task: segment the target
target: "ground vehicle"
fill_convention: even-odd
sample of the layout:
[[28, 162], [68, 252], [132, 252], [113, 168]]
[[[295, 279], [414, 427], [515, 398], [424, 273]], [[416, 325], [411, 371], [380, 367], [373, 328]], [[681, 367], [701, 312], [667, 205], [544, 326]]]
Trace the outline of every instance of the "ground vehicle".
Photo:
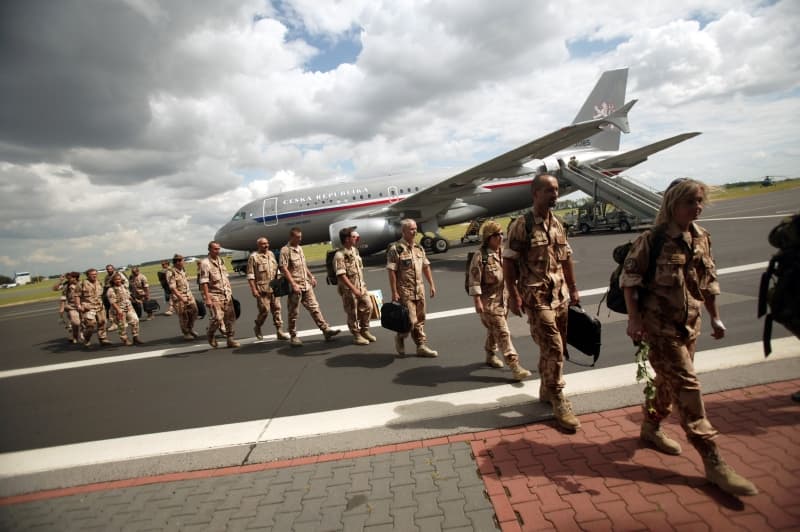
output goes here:
[[577, 213], [574, 211], [564, 216], [564, 224], [570, 232], [578, 231], [584, 234], [594, 230], [619, 230], [623, 232], [630, 231], [632, 226], [637, 225], [639, 222], [635, 216], [618, 209], [609, 203], [601, 201], [589, 202], [578, 208]]
[[231, 255], [231, 264], [233, 271], [242, 274], [246, 274], [247, 264], [250, 253], [249, 251], [234, 251]]

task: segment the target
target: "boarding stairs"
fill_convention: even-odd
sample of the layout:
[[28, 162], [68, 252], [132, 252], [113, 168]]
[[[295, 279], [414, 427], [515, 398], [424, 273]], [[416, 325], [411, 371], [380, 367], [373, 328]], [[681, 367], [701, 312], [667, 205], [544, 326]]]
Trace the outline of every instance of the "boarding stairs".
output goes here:
[[661, 195], [644, 187], [625, 177], [621, 176], [610, 177], [603, 173], [601, 169], [588, 164], [568, 165], [559, 159], [561, 171], [561, 178], [592, 197], [595, 201], [599, 200], [612, 204], [616, 207], [637, 217], [641, 223], [651, 222], [655, 217], [661, 205]]

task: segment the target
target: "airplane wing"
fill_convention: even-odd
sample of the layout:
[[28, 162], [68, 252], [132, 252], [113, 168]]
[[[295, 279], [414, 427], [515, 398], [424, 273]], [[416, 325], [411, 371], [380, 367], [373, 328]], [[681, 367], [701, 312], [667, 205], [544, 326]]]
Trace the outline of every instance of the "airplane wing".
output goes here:
[[652, 144], [619, 154], [602, 160], [592, 165], [601, 169], [629, 168], [647, 160], [648, 156], [652, 154], [694, 137], [701, 134], [700, 132], [686, 133], [662, 140]]
[[439, 182], [404, 199], [365, 216], [385, 215], [407, 216], [419, 219], [429, 219], [447, 207], [457, 198], [482, 192], [481, 184], [494, 178], [509, 178], [527, 175], [535, 171], [523, 165], [534, 159], [541, 159], [564, 149], [609, 127], [617, 127], [625, 133], [629, 132], [627, 113], [637, 101], [633, 100], [607, 117], [577, 123], [567, 126]]

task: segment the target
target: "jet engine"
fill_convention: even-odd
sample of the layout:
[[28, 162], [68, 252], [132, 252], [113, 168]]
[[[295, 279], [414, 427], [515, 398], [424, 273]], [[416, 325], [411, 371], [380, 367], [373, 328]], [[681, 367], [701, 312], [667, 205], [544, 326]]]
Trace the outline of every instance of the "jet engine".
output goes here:
[[351, 227], [355, 227], [360, 236], [360, 240], [358, 244], [358, 249], [362, 255], [369, 255], [386, 249], [389, 244], [401, 238], [401, 231], [399, 225], [392, 223], [386, 219], [374, 218], [364, 218], [339, 221], [334, 223], [329, 226], [329, 236], [333, 247], [339, 247], [341, 244], [339, 237], [339, 231], [344, 228]]

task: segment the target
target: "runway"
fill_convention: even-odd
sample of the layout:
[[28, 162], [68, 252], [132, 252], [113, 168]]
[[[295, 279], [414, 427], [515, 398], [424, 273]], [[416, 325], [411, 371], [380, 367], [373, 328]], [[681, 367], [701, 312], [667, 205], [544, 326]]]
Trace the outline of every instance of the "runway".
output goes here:
[[[179, 338], [177, 318], [160, 316], [142, 324], [143, 347], [84, 350], [65, 343], [53, 302], [0, 308], [0, 330], [5, 346], [0, 361], [0, 402], [3, 406], [0, 459], [16, 452], [119, 438], [160, 438], [150, 435], [180, 431], [214, 431], [214, 427], [253, 423], [264, 436], [266, 420], [300, 419], [309, 431], [331, 430], [321, 422], [327, 412], [337, 411], [339, 416], [361, 419], [367, 407], [411, 401], [437, 402], [443, 394], [457, 394], [461, 401], [473, 394], [477, 403], [504, 387], [521, 402], [535, 399], [534, 381], [522, 385], [512, 384], [509, 371], [486, 368], [483, 363], [484, 332], [463, 289], [464, 259], [473, 246], [454, 246], [446, 255], [430, 255], [439, 294], [429, 302], [427, 331], [431, 346], [441, 352], [437, 359], [395, 356], [391, 332], [372, 327], [379, 341], [363, 348], [351, 345], [340, 302], [334, 288], [325, 285], [322, 264], [314, 267], [319, 282], [317, 293], [325, 317], [344, 333], [327, 344], [303, 310], [299, 324], [306, 345], [294, 349], [270, 336], [256, 342], [251, 331], [256, 307], [243, 278], [234, 276], [234, 295], [242, 302], [242, 317], [237, 323], [237, 338], [243, 339], [240, 349], [212, 349], [200, 342], [187, 343]], [[761, 323], [755, 316], [758, 279], [773, 251], [765, 237], [781, 216], [800, 206], [800, 188], [787, 192], [721, 202], [708, 208], [700, 223], [710, 230], [723, 293], [719, 299], [728, 333], [721, 342], [702, 335], [697, 351], [716, 353], [743, 352], [749, 361], [760, 358]], [[589, 358], [575, 352], [566, 366], [567, 393], [579, 382], [606, 384], [612, 380], [603, 372], [618, 367], [629, 374], [634, 350], [624, 333], [624, 317], [602, 309], [603, 351], [596, 368], [589, 368]], [[594, 312], [613, 268], [611, 249], [635, 235], [612, 233], [571, 238], [584, 307]], [[527, 368], [535, 371], [537, 352], [522, 318], [510, 319], [513, 338]], [[367, 258], [367, 281], [370, 288], [389, 289], [381, 257]], [[799, 342], [790, 340], [786, 352], [800, 354]], [[788, 337], [789, 333], [777, 325], [773, 338]], [[269, 319], [264, 332], [272, 332]], [[114, 332], [108, 337], [118, 343]]]

